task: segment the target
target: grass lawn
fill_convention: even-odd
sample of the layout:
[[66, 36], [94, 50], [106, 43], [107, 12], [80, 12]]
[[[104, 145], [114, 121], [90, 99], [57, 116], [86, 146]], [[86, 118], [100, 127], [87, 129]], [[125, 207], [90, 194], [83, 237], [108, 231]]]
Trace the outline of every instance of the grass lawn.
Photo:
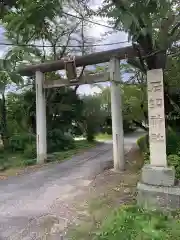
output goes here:
[[[2, 178], [5, 176], [11, 176], [18, 175], [18, 173], [22, 171], [26, 168], [36, 168], [40, 167], [40, 165], [36, 165], [36, 159], [28, 159], [24, 158], [23, 154], [18, 153], [14, 154], [6, 152], [7, 153], [0, 154], [0, 178]], [[75, 141], [75, 147], [72, 149], [67, 150], [54, 153], [48, 155], [48, 162], [61, 161], [68, 159], [74, 156], [75, 155], [95, 146], [96, 146], [96, 142], [90, 143], [85, 140], [77, 140], [79, 141]]]
[[152, 240], [150, 239], [156, 240], [160, 240], [167, 239], [165, 240], [175, 239], [179, 239], [180, 233], [180, 220], [178, 219], [178, 215], [174, 214], [166, 214], [161, 212], [141, 209], [135, 205], [133, 206], [124, 206], [114, 211], [105, 219], [99, 229], [94, 235], [94, 240], [119, 240], [117, 239], [126, 240], [138, 240], [142, 239]]
[[98, 133], [100, 134], [96, 135], [95, 139], [96, 141], [100, 141], [111, 140], [112, 139], [112, 135], [110, 135], [106, 133], [102, 134], [104, 133]]

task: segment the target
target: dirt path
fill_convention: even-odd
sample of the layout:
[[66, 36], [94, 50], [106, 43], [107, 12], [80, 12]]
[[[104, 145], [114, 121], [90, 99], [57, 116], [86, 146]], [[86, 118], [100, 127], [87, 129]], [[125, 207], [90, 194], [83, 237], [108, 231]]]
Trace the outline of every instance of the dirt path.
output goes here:
[[124, 205], [125, 204], [131, 204], [135, 201], [136, 197], [136, 186], [139, 179], [140, 173], [141, 168], [143, 163], [142, 156], [139, 151], [138, 147], [133, 147], [129, 153], [126, 156], [127, 163], [126, 167], [126, 171], [119, 173], [114, 172], [111, 170], [107, 170], [100, 174], [95, 177], [90, 184], [79, 201], [76, 198], [76, 220], [70, 225], [68, 227], [65, 239], [82, 240], [92, 240], [94, 232], [98, 229], [102, 221], [116, 208]]
[[[83, 198], [93, 196], [92, 186], [96, 181], [96, 177], [106, 169], [112, 166], [112, 143], [108, 144], [103, 144], [85, 153], [75, 157], [71, 160], [60, 164], [51, 164], [40, 169], [36, 172], [21, 176], [10, 178], [0, 182], [0, 240], [8, 239], [11, 240], [47, 239], [52, 240], [60, 239], [60, 234], [64, 235], [68, 225], [76, 223], [86, 209], [81, 210], [81, 206], [84, 206]], [[126, 152], [133, 147], [138, 136], [136, 134], [125, 139], [125, 146]], [[104, 191], [99, 186], [96, 191], [98, 192]], [[105, 189], [107, 184], [103, 185], [101, 186]]]

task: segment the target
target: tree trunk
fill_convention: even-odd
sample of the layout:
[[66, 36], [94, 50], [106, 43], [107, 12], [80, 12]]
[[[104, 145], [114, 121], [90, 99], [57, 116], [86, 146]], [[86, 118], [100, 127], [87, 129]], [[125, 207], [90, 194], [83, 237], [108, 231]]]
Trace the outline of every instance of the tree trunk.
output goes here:
[[146, 62], [149, 70], [156, 69], [163, 69], [163, 70], [165, 69], [167, 56], [166, 51], [163, 51], [156, 53], [153, 54], [153, 52], [151, 53], [150, 51], [150, 53], [147, 51], [145, 51], [146, 55], [147, 55]]
[[7, 117], [6, 102], [5, 95], [3, 92], [2, 97], [2, 132], [1, 130], [2, 139], [4, 147], [4, 149], [7, 149], [8, 147], [8, 140], [7, 125]]

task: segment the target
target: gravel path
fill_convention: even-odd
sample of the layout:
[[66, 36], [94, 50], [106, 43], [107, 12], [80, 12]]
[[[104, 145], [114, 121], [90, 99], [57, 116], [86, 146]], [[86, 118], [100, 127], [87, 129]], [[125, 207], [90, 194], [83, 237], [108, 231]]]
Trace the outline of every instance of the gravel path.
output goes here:
[[[110, 140], [109, 142], [100, 145], [80, 155], [78, 155], [67, 161], [60, 164], [56, 163], [45, 166], [35, 172], [15, 177], [11, 177], [6, 180], [0, 181], [0, 240], [8, 239], [9, 240], [52, 239], [52, 240], [61, 239], [55, 234], [50, 237], [44, 235], [45, 232], [51, 231], [55, 233], [61, 230], [62, 225], [66, 225], [66, 221], [69, 217], [68, 214], [72, 215], [72, 212], [68, 210], [68, 206], [65, 204], [77, 196], [82, 194], [84, 187], [90, 184], [90, 179], [103, 171], [111, 164], [112, 156], [112, 144]], [[142, 133], [135, 133], [126, 137], [125, 138], [125, 152], [129, 151], [135, 143], [137, 139]]]

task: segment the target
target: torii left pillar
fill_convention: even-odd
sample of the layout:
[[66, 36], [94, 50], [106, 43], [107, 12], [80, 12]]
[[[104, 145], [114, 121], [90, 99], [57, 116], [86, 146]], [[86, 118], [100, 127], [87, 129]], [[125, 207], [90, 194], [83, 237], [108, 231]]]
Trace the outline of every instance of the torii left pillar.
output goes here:
[[36, 73], [36, 136], [37, 156], [37, 163], [40, 164], [44, 163], [47, 158], [47, 135], [46, 130], [47, 132], [46, 125], [46, 107], [45, 92], [43, 86], [44, 79], [44, 75], [42, 72], [38, 71]]
[[109, 68], [110, 72], [111, 90], [111, 105], [112, 121], [112, 125], [113, 145], [113, 149], [114, 169], [116, 171], [122, 171], [125, 169], [124, 150], [124, 138], [123, 127], [122, 106], [121, 94], [120, 83], [120, 77], [121, 79], [120, 70], [120, 62], [118, 58], [113, 58], [110, 60], [110, 64]]

